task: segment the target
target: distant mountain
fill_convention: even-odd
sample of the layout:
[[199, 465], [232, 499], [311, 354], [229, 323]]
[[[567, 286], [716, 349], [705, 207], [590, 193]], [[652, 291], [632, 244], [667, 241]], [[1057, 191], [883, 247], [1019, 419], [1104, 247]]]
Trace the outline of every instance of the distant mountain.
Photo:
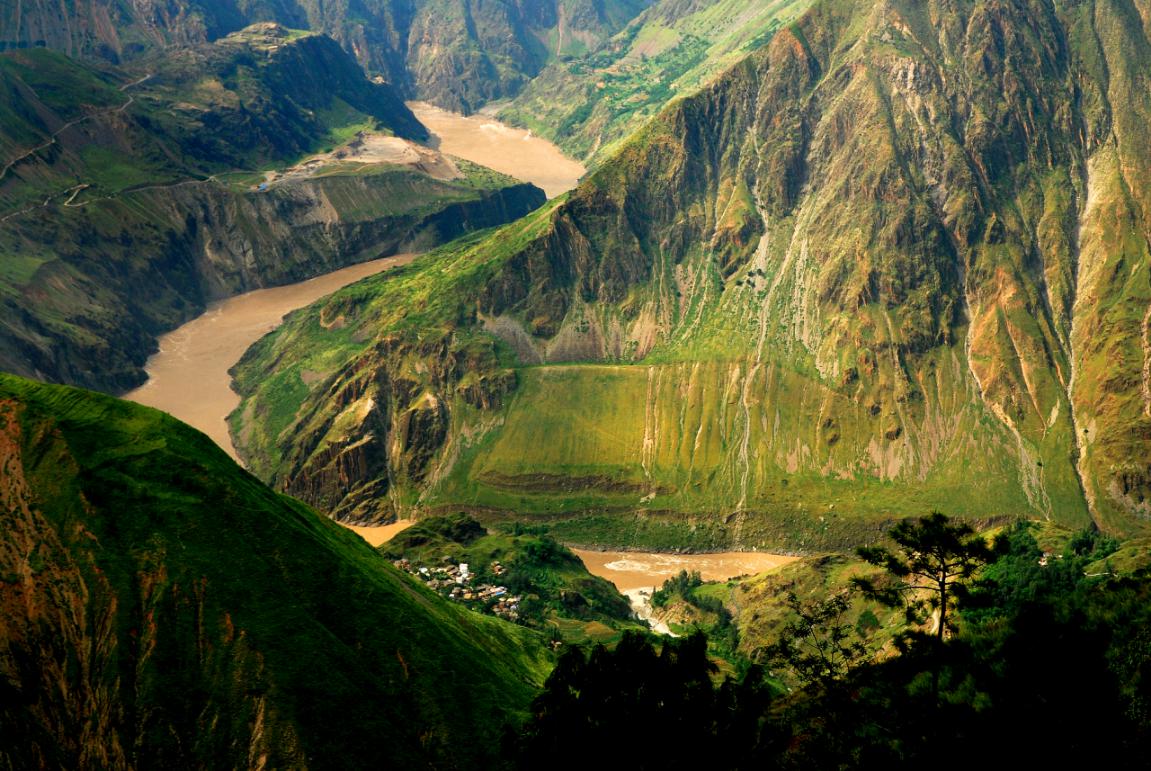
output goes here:
[[[0, 146], [3, 150], [4, 176], [0, 178], [0, 201], [11, 204], [40, 199], [62, 180], [90, 181], [110, 188], [130, 172], [117, 166], [138, 166], [140, 180], [159, 181], [238, 169], [255, 169], [313, 152], [352, 127], [373, 128], [411, 139], [425, 139], [429, 134], [389, 86], [368, 82], [359, 67], [329, 38], [264, 23], [207, 44], [152, 57], [128, 70], [77, 61], [41, 48], [0, 55], [0, 86], [8, 109], [0, 118]], [[91, 147], [102, 144], [114, 157], [102, 157]], [[101, 174], [113, 178], [104, 184]]]
[[448, 108], [470, 113], [487, 100], [511, 96], [553, 58], [583, 53], [614, 33], [645, 6], [648, 0], [427, 0], [339, 0], [332, 2], [269, 0], [144, 0], [130, 4], [111, 0], [98, 0], [86, 4], [50, 5], [40, 2], [8, 4], [0, 10], [0, 48], [43, 45], [70, 55], [121, 62], [157, 49], [185, 47], [212, 41], [257, 22], [273, 21], [292, 28], [307, 29], [330, 34], [370, 72], [382, 75], [406, 97], [425, 99]]
[[[459, 244], [405, 274], [372, 280], [319, 303], [252, 350], [239, 372], [249, 414], [291, 416], [253, 431], [242, 449], [263, 476], [330, 511], [384, 516], [414, 508], [512, 509], [558, 520], [553, 533], [590, 533], [601, 542], [760, 546], [857, 543], [879, 532], [890, 517], [931, 510], [973, 517], [1038, 516], [1076, 527], [1092, 519], [1110, 532], [1142, 532], [1151, 513], [1151, 221], [1151, 95], [1144, 74], [1151, 62], [1146, 0], [900, 0], [864, 3], [824, 0], [713, 85], [665, 110], [568, 197], [487, 239]], [[339, 315], [371, 338], [318, 362], [329, 338], [317, 319]], [[293, 383], [292, 397], [265, 389], [272, 382]]]
[[390, 87], [367, 81], [358, 65], [330, 38], [263, 23], [208, 44], [152, 57], [130, 71], [84, 64], [48, 50], [28, 49], [0, 55], [0, 221], [0, 369], [33, 377], [115, 392], [143, 382], [142, 365], [155, 347], [155, 336], [198, 314], [211, 301], [249, 289], [299, 280], [342, 266], [403, 250], [425, 249], [467, 231], [508, 222], [542, 203], [545, 196], [534, 187], [461, 163], [454, 173], [430, 174], [417, 164], [351, 163], [330, 156], [313, 169], [275, 176], [309, 154], [345, 148], [363, 131], [420, 139], [428, 134]]
[[526, 707], [548, 666], [541, 639], [521, 627], [459, 609], [400, 573], [357, 536], [256, 482], [203, 435], [157, 411], [94, 394], [0, 375], [0, 494], [6, 521], [0, 536], [0, 582], [4, 607], [0, 625], [0, 764], [11, 768], [257, 767], [280, 768], [488, 768], [497, 754], [503, 721]]
[[750, 3], [745, 0], [658, 0], [636, 17], [622, 30], [596, 48], [581, 55], [557, 59], [540, 72], [510, 104], [499, 111], [499, 118], [527, 127], [552, 140], [574, 156], [588, 160], [603, 159], [645, 121], [659, 112], [674, 98], [690, 94], [760, 46], [810, 6], [810, 0], [776, 0]]

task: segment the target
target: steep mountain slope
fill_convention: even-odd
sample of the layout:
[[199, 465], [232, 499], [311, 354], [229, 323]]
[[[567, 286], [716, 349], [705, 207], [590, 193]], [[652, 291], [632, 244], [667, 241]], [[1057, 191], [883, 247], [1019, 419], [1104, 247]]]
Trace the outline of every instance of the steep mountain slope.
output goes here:
[[11, 768], [259, 767], [280, 768], [476, 768], [488, 764], [497, 751], [502, 720], [526, 707], [547, 663], [540, 640], [524, 629], [451, 606], [397, 571], [357, 536], [262, 486], [201, 434], [156, 411], [78, 390], [0, 376], [0, 501], [6, 516], [0, 539], [0, 724], [0, 763]]
[[[240, 373], [247, 402], [238, 417], [281, 415], [243, 447], [261, 474], [331, 511], [388, 513], [411, 506], [496, 507], [619, 523], [609, 538], [639, 543], [660, 529], [679, 528], [688, 543], [749, 546], [857, 541], [889, 516], [934, 508], [971, 517], [1038, 516], [1077, 526], [1091, 518], [1115, 533], [1143, 530], [1151, 509], [1149, 202], [1151, 94], [1141, 73], [1151, 61], [1146, 1], [882, 0], [870, 4], [823, 1], [711, 87], [672, 106], [567, 198], [486, 240], [449, 249], [417, 271], [365, 283], [318, 305], [252, 351]], [[311, 346], [326, 346], [322, 320], [336, 317], [374, 337], [319, 360]], [[285, 398], [266, 386], [298, 381], [301, 363], [327, 376]], [[416, 292], [418, 312], [398, 315], [391, 307], [401, 293]]]
[[4, 151], [0, 193], [7, 215], [16, 204], [40, 202], [67, 182], [79, 180], [112, 192], [131, 186], [241, 169], [256, 169], [302, 156], [359, 128], [379, 130], [410, 139], [427, 139], [427, 131], [389, 87], [369, 82], [358, 67], [330, 38], [297, 32], [274, 25], [255, 25], [215, 43], [154, 57], [131, 71], [85, 64], [42, 49], [13, 52], [0, 56], [0, 83], [8, 108], [0, 118], [0, 146]]
[[[0, 53], [0, 89], [6, 105], [0, 124], [0, 306], [6, 323], [0, 328], [0, 368], [23, 375], [108, 390], [126, 389], [143, 381], [142, 364], [155, 346], [154, 336], [196, 315], [212, 300], [257, 287], [299, 280], [348, 264], [409, 249], [424, 249], [470, 230], [508, 222], [543, 202], [543, 194], [533, 187], [404, 143], [399, 137], [423, 138], [427, 133], [390, 88], [368, 82], [356, 64], [331, 39], [261, 24], [208, 45], [149, 62], [143, 75], [91, 68], [46, 50]], [[362, 133], [398, 135], [383, 142], [413, 162], [356, 162], [354, 148], [364, 144]], [[317, 150], [332, 150], [312, 165], [271, 173]]]
[[646, 5], [646, 0], [413, 0], [339, 0], [334, 3], [237, 0], [144, 0], [130, 4], [111, 0], [61, 6], [33, 0], [0, 7], [0, 49], [44, 45], [72, 56], [95, 57], [115, 62], [131, 59], [158, 48], [181, 47], [212, 41], [256, 22], [274, 21], [289, 27], [313, 30], [331, 35], [368, 70], [382, 75], [406, 96], [428, 100], [451, 109], [470, 112], [489, 99], [513, 95], [549, 61], [557, 57], [582, 53], [613, 34]]
[[775, 0], [750, 4], [741, 0], [660, 0], [638, 15], [624, 29], [597, 48], [581, 56], [562, 58], [550, 64], [498, 115], [503, 120], [525, 126], [561, 145], [569, 154], [585, 159], [605, 159], [628, 135], [663, 108], [674, 96], [692, 93], [770, 39], [776, 30], [790, 22], [810, 5], [809, 0]]

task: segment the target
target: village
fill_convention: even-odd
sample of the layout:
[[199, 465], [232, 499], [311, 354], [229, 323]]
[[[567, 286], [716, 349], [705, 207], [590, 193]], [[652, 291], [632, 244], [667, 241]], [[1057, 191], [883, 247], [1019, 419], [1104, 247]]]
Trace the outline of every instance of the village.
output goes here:
[[[471, 609], [483, 611], [514, 622], [520, 620], [520, 605], [522, 597], [511, 595], [507, 586], [486, 583], [475, 585], [477, 575], [471, 571], [469, 563], [447, 564], [440, 567], [414, 566], [406, 557], [393, 562], [396, 568], [419, 578], [430, 588], [443, 596], [466, 605]], [[494, 560], [488, 568], [491, 575], [498, 577], [506, 574], [507, 570], [500, 562]]]

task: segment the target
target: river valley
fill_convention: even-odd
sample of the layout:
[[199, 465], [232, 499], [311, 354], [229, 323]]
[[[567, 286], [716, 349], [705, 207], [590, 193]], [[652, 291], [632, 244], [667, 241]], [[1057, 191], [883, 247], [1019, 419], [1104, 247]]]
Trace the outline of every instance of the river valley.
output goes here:
[[[203, 315], [160, 337], [159, 351], [145, 364], [149, 380], [123, 397], [162, 410], [203, 431], [238, 461], [226, 420], [239, 403], [239, 396], [232, 390], [230, 369], [253, 343], [279, 326], [284, 316], [362, 278], [411, 261], [418, 255], [402, 254], [358, 264], [296, 284], [253, 291], [212, 304]], [[552, 198], [574, 187], [585, 170], [581, 164], [565, 157], [555, 145], [524, 130], [516, 129], [484, 116], [467, 117], [415, 102], [410, 107], [434, 135], [431, 143], [441, 152], [484, 165], [541, 187]], [[410, 523], [402, 521], [381, 527], [350, 527], [373, 545], [380, 545]]]
[[[208, 434], [221, 447], [238, 460], [225, 419], [239, 404], [239, 396], [232, 390], [229, 370], [252, 344], [278, 326], [285, 315], [362, 278], [411, 261], [418, 255], [403, 254], [366, 262], [296, 284], [254, 291], [213, 304], [204, 314], [160, 338], [160, 351], [147, 362], [148, 381], [124, 397], [165, 411]], [[412, 109], [436, 136], [431, 143], [441, 152], [479, 163], [540, 186], [551, 198], [574, 187], [585, 168], [564, 156], [556, 146], [547, 141], [484, 116], [465, 117], [415, 102]], [[786, 556], [759, 553], [669, 554], [575, 550], [592, 573], [610, 581], [629, 597], [637, 611], [646, 618], [649, 592], [681, 570], [699, 571], [705, 580], [724, 580], [735, 576], [762, 572], [792, 560]], [[381, 527], [348, 526], [376, 547], [412, 523], [403, 520]]]
[[404, 254], [358, 264], [296, 284], [252, 291], [213, 304], [203, 315], [160, 337], [159, 350], [145, 365], [149, 378], [142, 386], [126, 394], [124, 398], [165, 411], [204, 432], [233, 457], [238, 460], [225, 420], [239, 403], [239, 396], [232, 390], [229, 370], [252, 344], [279, 325], [286, 314], [323, 297], [346, 285], [391, 267], [409, 263], [416, 255]]
[[[213, 304], [203, 315], [160, 337], [160, 350], [145, 365], [149, 378], [142, 386], [124, 395], [127, 399], [161, 409], [208, 434], [218, 445], [237, 458], [225, 420], [240, 402], [231, 385], [229, 370], [250, 346], [281, 323], [283, 316], [360, 279], [411, 261], [417, 255], [402, 254], [362, 263], [292, 285], [253, 291]], [[415, 102], [410, 107], [433, 133], [432, 143], [440, 152], [461, 157], [540, 186], [550, 198], [574, 187], [585, 170], [548, 141], [482, 116], [467, 117]], [[395, 527], [363, 529], [396, 531]]]

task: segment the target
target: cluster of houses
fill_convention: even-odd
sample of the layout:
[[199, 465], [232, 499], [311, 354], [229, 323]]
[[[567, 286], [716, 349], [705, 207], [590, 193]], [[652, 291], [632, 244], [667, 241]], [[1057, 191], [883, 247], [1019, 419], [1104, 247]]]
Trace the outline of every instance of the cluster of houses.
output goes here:
[[[511, 621], [518, 621], [521, 597], [511, 595], [506, 586], [489, 584], [475, 584], [476, 574], [471, 571], [468, 563], [448, 564], [439, 567], [415, 566], [405, 557], [394, 562], [395, 567], [419, 578], [431, 589], [451, 599], [488, 612]], [[498, 577], [507, 573], [506, 568], [496, 561], [488, 568], [491, 574]]]

